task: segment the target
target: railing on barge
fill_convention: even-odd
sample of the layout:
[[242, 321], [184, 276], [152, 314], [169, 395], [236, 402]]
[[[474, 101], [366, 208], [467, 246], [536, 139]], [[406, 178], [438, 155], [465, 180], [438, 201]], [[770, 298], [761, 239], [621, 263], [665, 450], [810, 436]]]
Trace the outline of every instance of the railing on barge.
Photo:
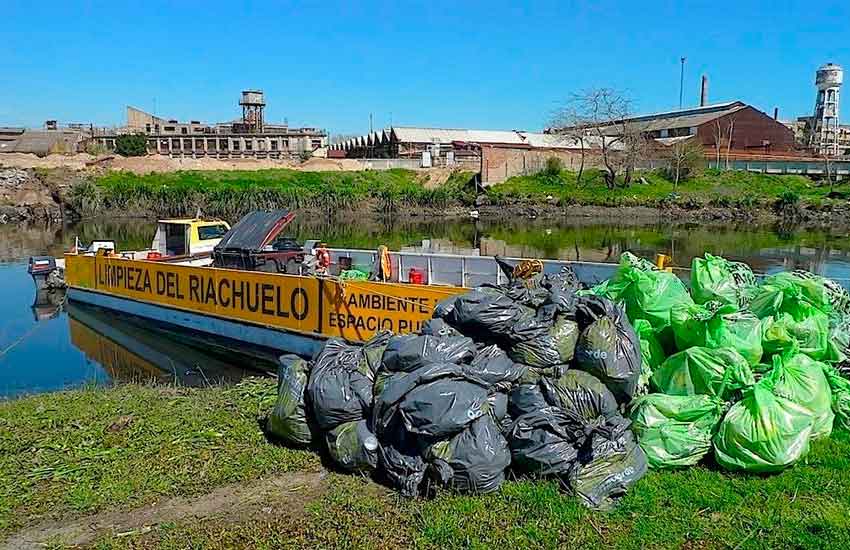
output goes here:
[[[454, 286], [472, 288], [486, 283], [497, 284], [507, 283], [507, 279], [494, 258], [489, 256], [410, 252], [389, 252], [392, 269], [392, 282], [410, 283], [410, 269], [420, 270], [425, 275], [424, 284]], [[567, 265], [574, 270], [580, 281], [589, 285], [595, 284], [611, 277], [619, 265], [615, 263], [587, 262], [573, 262], [562, 260], [542, 260], [545, 273], [558, 273]], [[339, 258], [350, 258], [352, 267], [368, 273], [372, 271], [377, 259], [377, 251], [335, 248], [330, 250], [332, 264], [339, 265]], [[518, 262], [524, 258], [504, 258], [510, 262]]]

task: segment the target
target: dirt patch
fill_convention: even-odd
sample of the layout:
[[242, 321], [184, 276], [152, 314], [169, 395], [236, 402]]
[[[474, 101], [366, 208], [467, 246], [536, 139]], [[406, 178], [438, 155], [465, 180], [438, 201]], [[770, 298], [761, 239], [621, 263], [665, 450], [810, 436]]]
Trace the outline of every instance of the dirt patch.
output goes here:
[[43, 549], [46, 545], [59, 543], [71, 546], [84, 546], [103, 536], [126, 536], [142, 534], [153, 531], [159, 524], [212, 519], [226, 523], [234, 523], [248, 518], [255, 519], [265, 514], [279, 519], [283, 515], [298, 516], [303, 512], [306, 505], [320, 497], [326, 488], [325, 479], [327, 472], [299, 472], [258, 480], [245, 484], [232, 484], [217, 489], [208, 494], [193, 498], [183, 497], [170, 498], [135, 509], [122, 511], [107, 511], [71, 520], [47, 521], [20, 531], [6, 540], [0, 548], [5, 549]]

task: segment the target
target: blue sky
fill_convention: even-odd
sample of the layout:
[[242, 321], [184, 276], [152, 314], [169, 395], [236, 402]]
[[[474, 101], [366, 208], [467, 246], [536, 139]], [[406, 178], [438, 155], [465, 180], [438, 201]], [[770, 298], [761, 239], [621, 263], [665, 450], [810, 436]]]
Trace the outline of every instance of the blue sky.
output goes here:
[[[333, 133], [361, 133], [367, 130], [370, 111], [377, 127], [389, 124], [434, 126], [532, 130], [544, 127], [553, 112], [572, 91], [604, 86], [626, 90], [640, 113], [678, 107], [680, 56], [686, 56], [685, 105], [698, 102], [700, 74], [709, 74], [711, 101], [742, 99], [769, 113], [778, 105], [783, 119], [809, 113], [814, 101], [814, 70], [828, 60], [850, 68], [850, 1], [772, 2], [745, 0], [734, 2], [474, 2], [313, 2], [303, 3], [220, 1], [70, 2], [4, 0], [0, 16], [0, 124], [39, 126], [50, 117], [64, 122], [123, 123], [125, 105], [133, 105], [167, 117], [213, 122], [237, 117], [239, 90], [259, 87], [267, 92], [267, 120], [325, 127]], [[850, 120], [850, 103], [843, 111]]]

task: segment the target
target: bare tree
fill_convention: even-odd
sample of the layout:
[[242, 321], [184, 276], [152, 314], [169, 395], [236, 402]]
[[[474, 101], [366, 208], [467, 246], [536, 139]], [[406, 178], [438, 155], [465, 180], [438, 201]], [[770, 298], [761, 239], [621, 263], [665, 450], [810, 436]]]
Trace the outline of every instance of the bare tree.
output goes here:
[[581, 184], [586, 161], [586, 137], [585, 120], [577, 110], [573, 104], [568, 104], [566, 107], [558, 111], [553, 115], [550, 126], [556, 129], [555, 135], [561, 143], [568, 145], [578, 144], [580, 152], [580, 161], [576, 179], [577, 185]]
[[667, 168], [668, 176], [674, 180], [674, 187], [678, 187], [680, 181], [686, 179], [700, 170], [704, 163], [705, 155], [703, 148], [700, 144], [691, 139], [687, 139], [674, 143], [664, 152], [668, 163]]
[[721, 119], [719, 118], [715, 120], [713, 132], [715, 153], [715, 168], [720, 169], [721, 157], [724, 147], [726, 150], [726, 169], [729, 169], [729, 149], [731, 148], [732, 136], [734, 128], [734, 120], [729, 119], [728, 124], [724, 125]]
[[560, 129], [555, 131], [565, 136], [580, 140], [582, 155], [582, 169], [584, 165], [585, 144], [590, 142], [599, 147], [602, 162], [605, 168], [605, 180], [608, 188], [613, 189], [616, 185], [616, 176], [625, 169], [628, 179], [637, 163], [637, 157], [645, 141], [642, 135], [638, 138], [637, 134], [625, 120], [630, 115], [630, 102], [621, 92], [608, 88], [599, 88], [572, 94], [565, 108], [556, 115], [553, 126]]

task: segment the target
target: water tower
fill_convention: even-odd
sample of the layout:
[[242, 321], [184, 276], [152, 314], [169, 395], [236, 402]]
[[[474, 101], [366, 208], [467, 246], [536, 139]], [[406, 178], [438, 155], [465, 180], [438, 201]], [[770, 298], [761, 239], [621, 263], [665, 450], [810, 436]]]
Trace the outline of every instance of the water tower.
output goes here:
[[259, 133], [263, 132], [264, 124], [264, 110], [265, 104], [263, 91], [259, 90], [246, 90], [242, 92], [241, 99], [239, 103], [242, 107], [243, 113], [243, 123], [248, 133]]
[[840, 88], [843, 82], [843, 70], [839, 65], [828, 63], [818, 68], [816, 76], [816, 85], [818, 90], [813, 120], [811, 126], [811, 147], [823, 155], [836, 155], [840, 152], [838, 146], [839, 124], [839, 110]]

